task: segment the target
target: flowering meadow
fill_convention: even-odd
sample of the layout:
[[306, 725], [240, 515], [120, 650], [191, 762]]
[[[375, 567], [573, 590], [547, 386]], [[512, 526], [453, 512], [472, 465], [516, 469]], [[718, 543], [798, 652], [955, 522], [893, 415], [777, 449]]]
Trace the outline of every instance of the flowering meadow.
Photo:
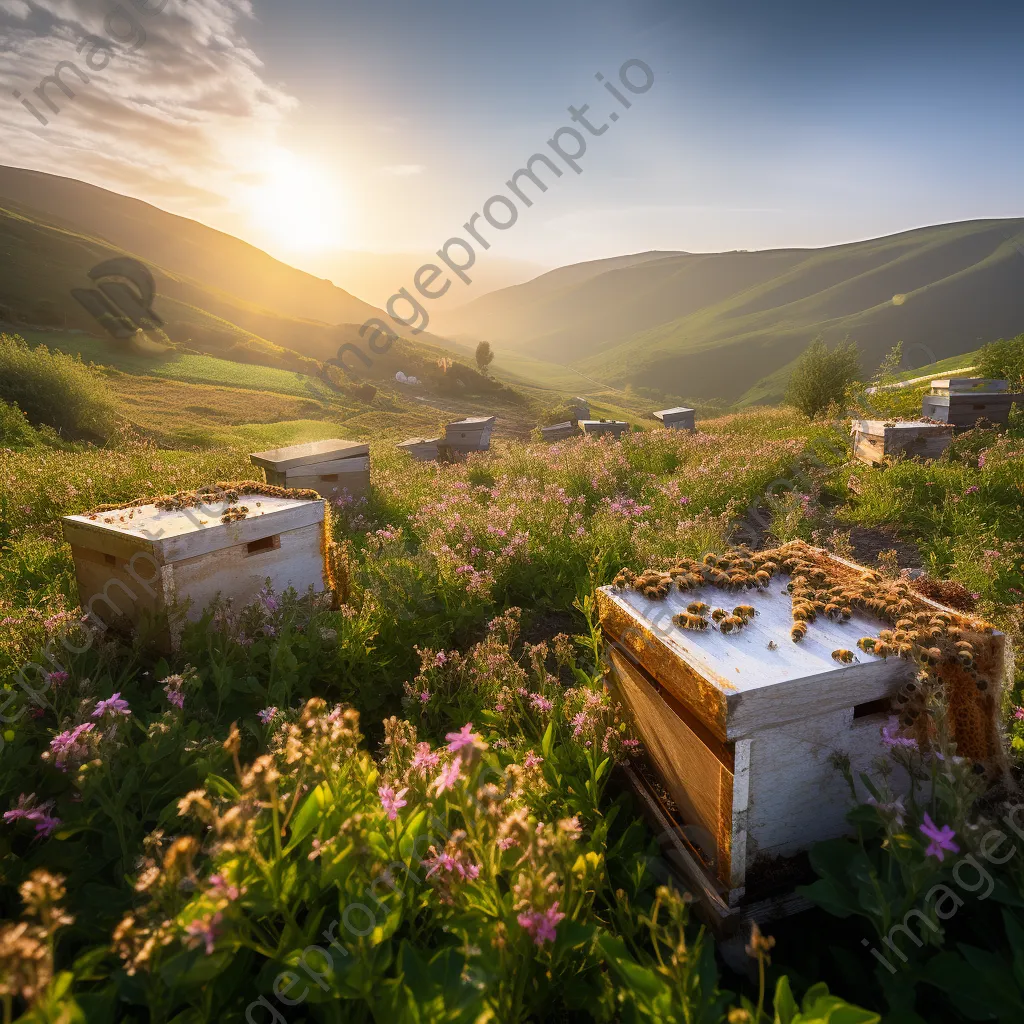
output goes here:
[[[966, 436], [941, 464], [895, 466], [868, 477], [857, 498], [845, 493], [844, 430], [801, 422], [790, 409], [769, 409], [703, 422], [699, 433], [628, 433], [621, 442], [581, 438], [554, 445], [506, 442], [457, 464], [417, 464], [383, 444], [374, 447], [372, 493], [333, 507], [335, 595], [261, 592], [247, 608], [217, 605], [185, 630], [173, 656], [80, 619], [69, 552], [59, 539], [60, 515], [246, 475], [244, 453], [162, 451], [131, 437], [103, 450], [73, 445], [0, 451], [0, 682], [6, 690], [0, 766], [0, 999], [5, 1021], [240, 1021], [521, 1022], [538, 1020], [731, 1024], [1017, 1019], [1024, 982], [1024, 860], [990, 858], [997, 829], [1015, 846], [1006, 801], [947, 742], [941, 705], [933, 708], [936, 742], [923, 752], [891, 722], [885, 735], [892, 756], [865, 782], [873, 802], [850, 808], [858, 839], [824, 844], [810, 853], [816, 879], [803, 891], [817, 909], [745, 939], [747, 971], [726, 970], [658, 847], [617, 767], [644, 757], [630, 726], [603, 688], [602, 645], [592, 593], [618, 573], [723, 548], [754, 521], [764, 542], [901, 522], [936, 576], [958, 578], [1002, 627], [1015, 630], [1022, 446], [1016, 435]], [[966, 895], [969, 857], [993, 879]], [[893, 797], [893, 772], [916, 780], [910, 798]], [[893, 951], [885, 942], [905, 920], [909, 929]], [[927, 485], [942, 487], [942, 502], [925, 503]]]

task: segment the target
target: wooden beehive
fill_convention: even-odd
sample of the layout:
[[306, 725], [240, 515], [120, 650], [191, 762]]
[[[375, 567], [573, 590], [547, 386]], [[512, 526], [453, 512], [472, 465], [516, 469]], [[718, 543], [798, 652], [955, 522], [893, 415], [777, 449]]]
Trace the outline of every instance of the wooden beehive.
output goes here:
[[922, 411], [926, 418], [948, 424], [958, 431], [972, 429], [981, 417], [995, 424], [1007, 424], [1012, 404], [1024, 401], [1024, 396], [1009, 392], [1008, 381], [977, 378], [952, 378], [932, 381], [931, 392], [923, 398]]
[[482, 451], [489, 450], [491, 436], [497, 417], [472, 417], [447, 424], [443, 445], [455, 452]]
[[675, 408], [657, 411], [653, 413], [654, 417], [662, 422], [663, 426], [667, 429], [686, 430], [695, 431], [695, 410], [684, 407], [675, 407]]
[[619, 438], [625, 432], [629, 430], [629, 424], [623, 421], [601, 420], [580, 420], [579, 425], [586, 434], [598, 436], [609, 435]]
[[[846, 623], [819, 616], [799, 644], [790, 639], [793, 606], [786, 575], [776, 575], [765, 588], [731, 593], [714, 586], [700, 586], [683, 593], [674, 587], [664, 600], [651, 599], [632, 589], [603, 588], [597, 592], [602, 626], [609, 643], [609, 685], [632, 716], [655, 778], [646, 795], [662, 819], [673, 822], [686, 872], [720, 924], [789, 891], [801, 875], [802, 855], [815, 842], [849, 833], [850, 789], [835, 765], [836, 755], [847, 756], [855, 777], [886, 751], [880, 734], [891, 713], [891, 699], [917, 675], [917, 665], [898, 657], [875, 657], [857, 648], [858, 639], [878, 636], [888, 623], [856, 609]], [[978, 624], [913, 593], [908, 599], [917, 610], [942, 611], [970, 630], [977, 647], [975, 667], [969, 671], [959, 663], [939, 668], [959, 753], [979, 762], [1002, 766], [1002, 749], [998, 719], [1006, 656], [1004, 636], [977, 633]], [[753, 606], [759, 613], [737, 633], [685, 630], [672, 623], [694, 601], [716, 607]], [[812, 562], [845, 587], [872, 578], [868, 570], [799, 543], [768, 554], [780, 561], [795, 556]], [[831, 655], [840, 650], [854, 652], [853, 663], [840, 664]]]
[[542, 428], [541, 433], [544, 441], [552, 443], [564, 440], [579, 433], [579, 430], [575, 422], [571, 421], [566, 422]]
[[427, 439], [423, 438], [412, 438], [396, 445], [399, 449], [406, 452], [416, 461], [436, 461], [439, 453], [440, 438]]
[[574, 422], [578, 422], [581, 420], [589, 419], [591, 415], [590, 404], [584, 399], [578, 396], [571, 400], [568, 404], [571, 416]]
[[952, 440], [953, 430], [952, 425], [921, 422], [888, 422], [880, 420], [855, 420], [852, 425], [853, 447], [855, 458], [870, 465], [880, 465], [888, 458], [895, 458], [902, 455], [911, 458], [933, 459], [939, 457], [948, 447]]
[[136, 625], [183, 608], [188, 618], [198, 620], [218, 595], [240, 608], [252, 602], [268, 579], [278, 594], [291, 586], [300, 593], [324, 590], [324, 501], [249, 492], [232, 501], [211, 499], [193, 507], [162, 508], [149, 504], [68, 517], [63, 520], [64, 535], [72, 550], [82, 608], [88, 616], [108, 627], [118, 624]]
[[250, 455], [251, 462], [265, 471], [267, 482], [277, 487], [314, 490], [326, 499], [333, 500], [345, 495], [362, 496], [367, 492], [370, 482], [369, 444], [346, 440], [333, 439], [287, 447]]

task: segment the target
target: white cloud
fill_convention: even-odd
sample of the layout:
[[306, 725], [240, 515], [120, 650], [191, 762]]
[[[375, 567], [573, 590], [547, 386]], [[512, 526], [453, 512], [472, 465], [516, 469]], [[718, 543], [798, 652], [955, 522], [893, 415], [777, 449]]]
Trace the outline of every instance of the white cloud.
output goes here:
[[[250, 0], [163, 0], [124, 0], [120, 3], [99, 5], [91, 0], [0, 0], [0, 135], [4, 137], [3, 162], [92, 181], [185, 212], [224, 208], [239, 186], [247, 183], [266, 149], [277, 144], [278, 129], [297, 101], [267, 78], [261, 61], [246, 41], [243, 29], [254, 16]], [[66, 61], [60, 79], [74, 95], [70, 98], [53, 82], [43, 92], [59, 110], [56, 114], [35, 91]], [[49, 122], [45, 126], [12, 94], [15, 89]]]

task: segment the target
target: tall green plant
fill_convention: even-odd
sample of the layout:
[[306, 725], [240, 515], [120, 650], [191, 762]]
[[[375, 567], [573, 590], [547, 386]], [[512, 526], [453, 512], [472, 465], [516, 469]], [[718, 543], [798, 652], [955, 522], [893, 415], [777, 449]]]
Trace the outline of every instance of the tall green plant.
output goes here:
[[795, 367], [787, 391], [786, 400], [811, 419], [826, 411], [831, 406], [842, 406], [850, 395], [854, 385], [860, 380], [861, 372], [859, 351], [855, 342], [847, 340], [830, 350], [820, 335], [812, 342]]

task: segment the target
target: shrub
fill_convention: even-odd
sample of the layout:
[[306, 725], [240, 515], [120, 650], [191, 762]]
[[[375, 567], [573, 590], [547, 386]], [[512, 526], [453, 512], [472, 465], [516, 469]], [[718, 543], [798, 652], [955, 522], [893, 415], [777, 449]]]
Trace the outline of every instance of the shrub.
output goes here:
[[981, 350], [977, 365], [977, 371], [983, 377], [997, 379], [1005, 379], [1009, 381], [1012, 389], [1019, 391], [1024, 389], [1024, 333], [1013, 339], [1003, 339], [985, 345]]
[[100, 377], [78, 359], [59, 352], [51, 352], [44, 344], [31, 349], [21, 337], [2, 334], [0, 338], [0, 400], [20, 406], [31, 424], [51, 426], [64, 436], [104, 440], [116, 426], [116, 407], [112, 399], [105, 394]]
[[478, 368], [482, 373], [486, 373], [488, 368], [495, 358], [489, 342], [483, 341], [478, 344], [475, 353], [475, 358]]
[[844, 404], [860, 376], [859, 352], [855, 342], [846, 341], [829, 350], [823, 338], [819, 336], [810, 345], [798, 362], [791, 377], [786, 397], [787, 401], [811, 419], [825, 411], [831, 406]]
[[39, 441], [39, 436], [27, 420], [25, 415], [16, 404], [9, 404], [0, 399], [0, 446], [16, 449], [31, 447], [35, 446]]

